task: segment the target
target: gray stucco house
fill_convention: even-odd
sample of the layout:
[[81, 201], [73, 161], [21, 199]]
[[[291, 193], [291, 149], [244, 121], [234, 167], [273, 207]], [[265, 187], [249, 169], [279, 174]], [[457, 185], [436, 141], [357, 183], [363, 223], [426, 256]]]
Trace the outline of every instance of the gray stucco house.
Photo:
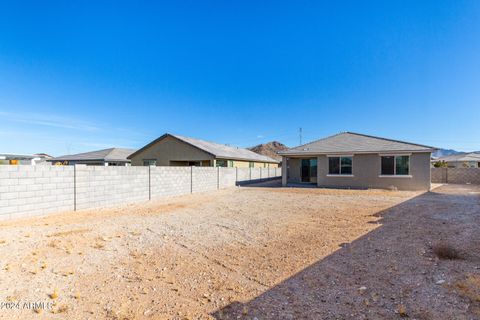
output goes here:
[[371, 188], [395, 188], [401, 190], [429, 190], [431, 185], [430, 170], [430, 157], [435, 148], [428, 146], [350, 132], [344, 132], [280, 152], [283, 160], [282, 173], [282, 186], [299, 183], [315, 184], [320, 187]]

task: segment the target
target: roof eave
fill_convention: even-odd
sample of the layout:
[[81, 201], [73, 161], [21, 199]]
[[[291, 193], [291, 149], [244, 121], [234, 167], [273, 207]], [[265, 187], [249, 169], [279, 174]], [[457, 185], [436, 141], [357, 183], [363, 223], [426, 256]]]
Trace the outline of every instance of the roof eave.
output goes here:
[[246, 161], [256, 162], [275, 163], [280, 163], [280, 161], [273, 159], [269, 160], [265, 159], [264, 160], [260, 159], [256, 159], [242, 158], [235, 157], [215, 156], [215, 159], [231, 160]]
[[325, 155], [336, 154], [340, 155], [345, 154], [371, 154], [404, 153], [424, 153], [433, 152], [438, 149], [425, 149], [421, 150], [392, 150], [358, 151], [331, 151], [327, 152], [313, 151], [294, 151], [290, 152], [286, 151], [277, 153], [282, 156], [291, 156], [314, 155]]

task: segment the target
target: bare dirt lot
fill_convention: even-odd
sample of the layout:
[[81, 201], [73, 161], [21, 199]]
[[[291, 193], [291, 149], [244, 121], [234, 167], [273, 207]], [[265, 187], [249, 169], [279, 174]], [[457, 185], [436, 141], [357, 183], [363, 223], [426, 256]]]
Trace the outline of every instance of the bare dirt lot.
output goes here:
[[[114, 208], [79, 212], [0, 223], [0, 303], [0, 318], [9, 319], [69, 318], [74, 319], [374, 319], [480, 319], [480, 186], [443, 186], [427, 193], [368, 190], [340, 190], [292, 188], [242, 187], [205, 194], [191, 195]], [[53, 302], [51, 309], [27, 308], [25, 302]], [[4, 309], [7, 302], [20, 304], [20, 308]], [[453, 259], [438, 259], [442, 252]]]

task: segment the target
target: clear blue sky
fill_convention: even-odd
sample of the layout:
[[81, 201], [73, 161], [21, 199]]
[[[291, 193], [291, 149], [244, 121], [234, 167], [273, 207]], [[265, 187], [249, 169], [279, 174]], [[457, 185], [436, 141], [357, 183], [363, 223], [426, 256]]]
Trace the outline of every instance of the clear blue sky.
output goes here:
[[304, 129], [304, 142], [342, 131], [353, 131], [461, 150], [480, 150], [480, 1], [453, 1], [197, 1], [164, 3], [160, 1], [102, 2], [60, 1], [4, 2], [0, 3], [0, 152], [63, 154], [81, 152], [113, 146], [138, 148], [162, 134], [169, 132], [240, 146], [248, 146], [277, 139], [290, 146], [298, 145], [298, 127]]

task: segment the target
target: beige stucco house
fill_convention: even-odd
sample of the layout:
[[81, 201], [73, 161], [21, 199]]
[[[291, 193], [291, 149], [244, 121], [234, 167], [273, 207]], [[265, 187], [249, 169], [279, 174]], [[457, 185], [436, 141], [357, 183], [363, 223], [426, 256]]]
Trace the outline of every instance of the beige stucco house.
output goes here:
[[279, 161], [266, 156], [261, 155], [243, 148], [229, 146], [188, 137], [166, 133], [129, 156], [132, 166], [139, 166], [151, 165], [162, 166], [208, 166], [231, 167], [254, 167], [269, 168], [278, 167]]
[[303, 183], [315, 184], [320, 187], [374, 188], [395, 188], [401, 190], [429, 190], [431, 185], [430, 172], [430, 157], [435, 148], [423, 145], [349, 132], [344, 132], [284, 151], [279, 152], [283, 159], [282, 174], [282, 184], [285, 186], [290, 184]]

